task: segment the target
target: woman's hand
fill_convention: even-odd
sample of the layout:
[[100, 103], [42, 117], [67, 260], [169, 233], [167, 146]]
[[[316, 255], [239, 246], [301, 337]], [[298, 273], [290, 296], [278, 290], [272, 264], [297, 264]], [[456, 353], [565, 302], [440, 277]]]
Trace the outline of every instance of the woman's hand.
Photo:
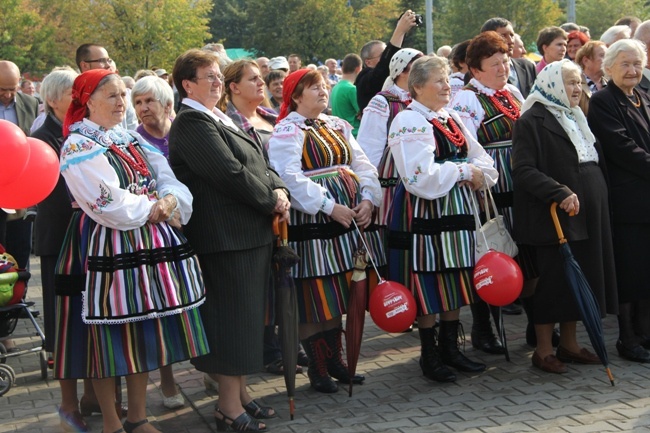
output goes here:
[[484, 184], [485, 180], [484, 175], [481, 169], [476, 166], [472, 164], [467, 164], [467, 167], [471, 170], [470, 180], [461, 181], [459, 186], [470, 186], [471, 190], [475, 191], [481, 188]]
[[339, 204], [335, 204], [330, 217], [345, 227], [349, 228], [353, 220], [356, 216], [356, 212], [353, 210], [345, 206]]
[[167, 221], [169, 225], [178, 229], [182, 228], [180, 217], [180, 212], [173, 212], [172, 218], [167, 220]]
[[285, 193], [284, 189], [279, 188], [274, 190], [277, 195], [277, 199], [276, 204], [274, 209], [274, 213], [283, 214], [289, 211], [290, 207], [290, 201]]
[[580, 206], [577, 195], [574, 193], [569, 196], [562, 201], [559, 205], [560, 208], [571, 215], [578, 215]]
[[[178, 202], [175, 196], [171, 194], [169, 194], [155, 202], [152, 208], [151, 208], [148, 221], [151, 223], [158, 223], [169, 220], [172, 216], [172, 213], [176, 207]], [[178, 212], [176, 212], [176, 216], [178, 216], [179, 220], [179, 228], [180, 226], [180, 216]]]
[[351, 210], [356, 212], [355, 220], [358, 226], [365, 228], [371, 223], [372, 219], [372, 214], [374, 207], [372, 203], [368, 200], [362, 200], [356, 207]]

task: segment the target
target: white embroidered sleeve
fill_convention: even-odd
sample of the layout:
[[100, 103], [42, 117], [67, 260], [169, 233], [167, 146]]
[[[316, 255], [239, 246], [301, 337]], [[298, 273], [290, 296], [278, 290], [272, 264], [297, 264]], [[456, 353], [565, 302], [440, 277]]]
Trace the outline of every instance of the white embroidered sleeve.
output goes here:
[[378, 173], [376, 168], [368, 158], [359, 144], [354, 138], [351, 133], [347, 132], [346, 136], [352, 150], [352, 162], [351, 167], [353, 172], [359, 177], [362, 199], [367, 199], [375, 206], [380, 206], [382, 199], [382, 193], [380, 184], [378, 178]]
[[466, 127], [460, 121], [458, 114], [454, 112], [450, 112], [451, 116], [459, 125], [468, 142], [468, 162], [481, 169], [484, 175], [487, 186], [491, 187], [495, 185], [498, 178], [498, 172], [495, 167], [494, 161], [484, 149], [469, 133]]
[[[180, 213], [181, 224], [187, 224], [192, 214], [193, 209], [192, 205], [193, 197], [188, 188], [178, 180], [171, 169], [167, 160], [160, 151], [148, 143], [142, 137], [137, 136], [146, 156], [154, 171], [157, 185], [157, 189], [160, 199], [169, 194], [174, 195], [177, 201], [177, 208]], [[135, 135], [133, 131], [130, 132]]]
[[368, 105], [364, 110], [357, 136], [357, 140], [370, 162], [376, 167], [379, 165], [387, 142], [389, 110], [388, 102], [384, 96], [377, 95], [371, 99]]
[[454, 162], [446, 161], [441, 164], [435, 161], [435, 153], [436, 145], [431, 124], [421, 114], [407, 109], [396, 116], [391, 126], [388, 138], [388, 143], [393, 156], [396, 168], [407, 191], [420, 197], [431, 200], [445, 196], [457, 182], [460, 176], [459, 167]]
[[120, 181], [117, 174], [104, 155], [106, 149], [81, 136], [73, 134], [67, 140], [61, 150], [61, 172], [72, 195], [82, 210], [98, 223], [107, 227], [119, 230], [129, 230], [143, 226], [148, 220], [149, 215], [153, 202], [147, 194], [140, 195], [134, 194], [125, 189], [120, 188]]
[[485, 116], [485, 112], [477, 98], [475, 92], [468, 90], [460, 90], [449, 104], [450, 111], [455, 111], [473, 138], [477, 140], [477, 132]]

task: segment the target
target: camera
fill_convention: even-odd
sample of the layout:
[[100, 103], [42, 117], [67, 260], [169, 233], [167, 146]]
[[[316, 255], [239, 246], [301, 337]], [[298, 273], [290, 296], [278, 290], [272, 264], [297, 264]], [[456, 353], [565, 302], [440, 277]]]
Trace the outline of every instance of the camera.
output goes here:
[[416, 26], [418, 26], [422, 25], [423, 21], [423, 19], [422, 15], [418, 14], [416, 14], [415, 17], [415, 22]]

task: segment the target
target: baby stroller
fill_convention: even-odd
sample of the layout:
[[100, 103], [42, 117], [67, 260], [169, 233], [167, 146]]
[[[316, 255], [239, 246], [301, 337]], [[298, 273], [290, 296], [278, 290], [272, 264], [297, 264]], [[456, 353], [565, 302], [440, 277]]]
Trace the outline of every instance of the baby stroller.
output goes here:
[[[41, 372], [41, 379], [46, 379], [48, 366], [47, 355], [44, 349], [45, 337], [35, 319], [35, 312], [31, 311], [29, 307], [33, 307], [35, 302], [25, 302], [26, 284], [31, 275], [28, 271], [18, 269], [15, 259], [5, 251], [4, 247], [0, 244], [0, 397], [8, 392], [15, 382], [15, 371], [6, 363], [8, 358], [15, 357], [30, 353], [39, 353]], [[9, 350], [1, 343], [11, 336], [12, 338], [35, 337], [40, 337], [40, 345], [35, 346], [30, 341], [30, 348], [16, 347]], [[36, 332], [20, 335], [13, 335], [19, 319], [29, 318]]]

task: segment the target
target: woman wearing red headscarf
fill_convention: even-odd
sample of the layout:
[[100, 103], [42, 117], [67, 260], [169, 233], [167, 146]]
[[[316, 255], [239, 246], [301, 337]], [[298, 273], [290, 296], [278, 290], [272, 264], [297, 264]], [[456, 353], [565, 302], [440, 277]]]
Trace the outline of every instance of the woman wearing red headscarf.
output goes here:
[[589, 40], [588, 36], [582, 32], [578, 31], [573, 31], [567, 34], [567, 39], [568, 37], [567, 46], [566, 57], [575, 62], [576, 62], [576, 56], [581, 47], [586, 44]]
[[[367, 227], [371, 221], [374, 208], [381, 203], [381, 190], [376, 171], [351, 133], [351, 125], [340, 119], [322, 114], [328, 104], [327, 84], [318, 72], [301, 69], [289, 75], [284, 81], [282, 105], [278, 123], [269, 142], [269, 160], [291, 192], [291, 224], [289, 230], [289, 243], [302, 259], [292, 270], [297, 285], [300, 322], [300, 338], [309, 358], [308, 374], [312, 386], [319, 392], [332, 393], [339, 389], [332, 376], [343, 383], [361, 383], [365, 377], [358, 375], [351, 379], [341, 357], [341, 317], [346, 312], [351, 274], [353, 269], [352, 252], [357, 248], [358, 236], [354, 230], [353, 219], [359, 227]], [[383, 263], [384, 255], [378, 232], [374, 230], [364, 233], [372, 255]]]
[[[157, 432], [146, 420], [146, 396], [147, 372], [169, 364], [207, 353], [208, 349], [198, 308], [204, 299], [204, 290], [198, 261], [179, 228], [188, 221], [192, 212], [192, 196], [187, 188], [175, 178], [163, 155], [140, 136], [119, 127], [125, 112], [125, 87], [119, 76], [107, 70], [91, 70], [80, 75], [74, 82], [71, 103], [62, 129], [67, 138], [61, 149], [61, 173], [74, 200], [75, 211], [70, 221], [57, 268], [56, 285], [58, 300], [69, 313], [58, 318], [55, 354], [55, 376], [59, 379], [87, 377], [92, 379], [103, 415], [103, 432]], [[128, 416], [123, 426], [115, 410], [114, 380], [115, 376], [125, 376], [128, 390]]]

